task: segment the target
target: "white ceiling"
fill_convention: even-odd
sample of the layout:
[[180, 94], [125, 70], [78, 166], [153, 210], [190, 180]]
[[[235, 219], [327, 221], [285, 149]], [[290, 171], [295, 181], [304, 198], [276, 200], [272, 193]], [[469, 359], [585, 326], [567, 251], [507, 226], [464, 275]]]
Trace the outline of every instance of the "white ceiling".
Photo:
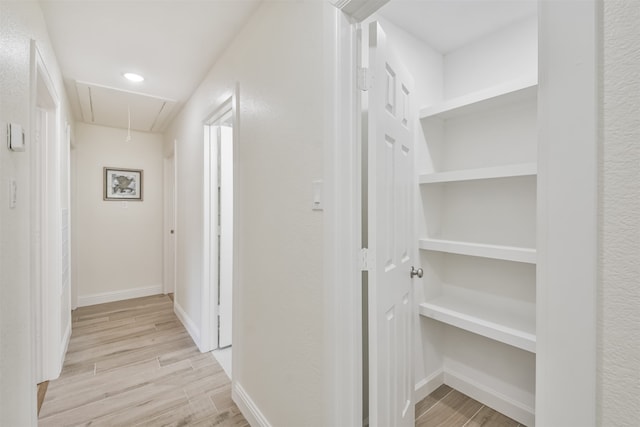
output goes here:
[[537, 0], [392, 0], [379, 11], [382, 16], [430, 45], [441, 53], [445, 54], [465, 45], [473, 40], [536, 14], [537, 8]]
[[[127, 128], [130, 116], [132, 129], [161, 132], [189, 97], [262, 0], [40, 0], [51, 39], [64, 77], [66, 89], [77, 120], [114, 127]], [[463, 45], [474, 39], [535, 13], [536, 0], [393, 0], [380, 11], [383, 16], [445, 53]], [[134, 72], [145, 76], [145, 82], [133, 83], [123, 78], [123, 72]]]
[[[128, 107], [131, 111], [131, 125], [133, 129], [148, 131], [162, 131], [165, 125], [189, 97], [211, 67], [259, 4], [259, 0], [40, 0], [51, 39], [60, 65], [71, 104], [77, 119], [85, 122], [124, 128], [128, 126]], [[134, 72], [144, 76], [146, 81], [139, 83], [129, 82], [121, 75], [125, 72]]]

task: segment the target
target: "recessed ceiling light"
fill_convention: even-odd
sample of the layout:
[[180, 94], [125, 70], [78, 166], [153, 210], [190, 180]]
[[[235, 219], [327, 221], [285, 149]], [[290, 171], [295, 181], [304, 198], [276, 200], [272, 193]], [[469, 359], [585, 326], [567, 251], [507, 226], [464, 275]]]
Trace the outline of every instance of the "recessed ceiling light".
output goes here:
[[125, 78], [133, 82], [140, 82], [144, 80], [144, 79], [145, 78], [140, 75], [133, 73], [125, 73], [123, 74]]

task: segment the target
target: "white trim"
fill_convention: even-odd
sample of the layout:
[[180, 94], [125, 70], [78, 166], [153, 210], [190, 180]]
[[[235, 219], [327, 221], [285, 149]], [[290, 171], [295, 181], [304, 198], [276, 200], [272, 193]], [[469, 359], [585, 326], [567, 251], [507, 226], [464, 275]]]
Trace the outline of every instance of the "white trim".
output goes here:
[[233, 138], [233, 183], [234, 187], [233, 208], [233, 254], [232, 277], [232, 342], [233, 344], [231, 370], [230, 375], [232, 383], [232, 388], [237, 378], [241, 378], [240, 374], [241, 362], [240, 356], [242, 351], [242, 336], [241, 332], [244, 330], [240, 308], [243, 306], [240, 303], [242, 296], [241, 288], [242, 270], [240, 267], [240, 255], [241, 229], [239, 226], [241, 223], [240, 216], [243, 211], [240, 204], [240, 197], [236, 196], [242, 193], [240, 191], [241, 186], [240, 177], [240, 136], [241, 129], [239, 117], [239, 100], [240, 94], [239, 83], [236, 82], [233, 91], [231, 102], [232, 118], [234, 127]]
[[200, 345], [200, 332], [197, 326], [193, 320], [189, 317], [185, 311], [180, 305], [177, 300], [174, 300], [174, 312], [185, 328], [190, 335], [192, 339], [201, 352], [205, 352]]
[[527, 426], [534, 426], [535, 422], [534, 409], [512, 399], [470, 378], [449, 369], [445, 369], [444, 374], [444, 383], [464, 394]]
[[539, 1], [539, 57], [540, 77], [538, 99], [538, 218], [537, 239], [538, 251], [536, 304], [537, 308], [536, 395], [536, 424], [541, 426], [560, 425], [597, 426], [597, 340], [598, 236], [598, 170], [599, 144], [598, 116], [600, 105], [598, 89], [601, 78], [599, 72], [601, 0], [570, 1]]
[[203, 129], [203, 233], [202, 262], [201, 317], [200, 339], [198, 346], [202, 352], [214, 350], [217, 346], [218, 321], [217, 312], [218, 301], [217, 284], [214, 280], [217, 276], [217, 263], [212, 260], [218, 259], [218, 252], [217, 237], [211, 237], [217, 234], [217, 220], [212, 220], [212, 214], [217, 212], [218, 197], [211, 197], [211, 178], [217, 174], [217, 157], [212, 160], [211, 155], [217, 155], [217, 150], [212, 148], [211, 128], [206, 120]]
[[33, 301], [32, 316], [34, 327], [32, 334], [35, 352], [36, 382], [57, 378], [60, 372], [58, 368], [62, 363], [60, 352], [63, 345], [61, 327], [61, 294], [62, 290], [61, 271], [62, 267], [61, 244], [61, 189], [60, 168], [61, 122], [60, 99], [46, 64], [35, 40], [30, 41], [30, 64], [31, 68], [30, 85], [30, 136], [32, 141], [36, 141], [37, 122], [42, 117], [38, 105], [40, 95], [48, 99], [43, 109], [46, 121], [38, 152], [30, 156], [31, 201], [32, 205], [30, 221], [31, 231], [31, 271], [40, 273], [32, 275], [31, 284], [34, 297]]
[[160, 294], [163, 294], [163, 288], [161, 283], [153, 286], [142, 287], [123, 290], [106, 292], [102, 293], [80, 296], [78, 296], [78, 306], [81, 307], [123, 300]]
[[327, 4], [325, 11], [325, 57], [330, 59], [325, 66], [325, 132], [326, 136], [324, 156], [325, 194], [325, 235], [324, 254], [326, 262], [324, 271], [325, 285], [324, 321], [326, 326], [325, 366], [328, 373], [325, 380], [328, 424], [336, 427], [362, 425], [362, 312], [361, 275], [357, 261], [360, 250], [361, 229], [360, 206], [360, 153], [358, 144], [356, 70], [356, 40], [355, 27], [346, 15]]
[[328, 0], [332, 5], [339, 9], [344, 13], [349, 16], [356, 22], [361, 22], [391, 0]]
[[[169, 156], [164, 157], [163, 162], [163, 178], [165, 186], [163, 193], [163, 206], [164, 210], [163, 227], [163, 258], [164, 262], [163, 275], [163, 294], [175, 293], [176, 275], [176, 251], [177, 247], [176, 242], [177, 237], [175, 233], [176, 227], [176, 164], [175, 147], [173, 151]], [[171, 200], [169, 200], [167, 188], [170, 184], [173, 188], [171, 194]], [[170, 263], [173, 263], [173, 277], [169, 277]], [[172, 252], [173, 257], [169, 256]]]
[[[62, 338], [62, 343], [60, 355], [60, 363], [57, 369], [58, 375], [55, 377], [58, 378], [62, 370], [65, 358], [69, 345], [72, 332], [72, 320], [70, 320], [68, 325]], [[71, 312], [70, 315], [71, 318]]]
[[249, 396], [239, 382], [234, 382], [232, 390], [232, 399], [236, 404], [245, 418], [252, 427], [260, 426], [258, 427], [272, 427], [269, 422]]
[[74, 310], [78, 308], [78, 301], [77, 260], [78, 248], [76, 224], [78, 208], [77, 205], [77, 155], [77, 148], [74, 143], [75, 138], [71, 127], [70, 130], [70, 149], [69, 153], [70, 157], [69, 169], [70, 185], [69, 191], [70, 207], [70, 230], [71, 234], [70, 238], [71, 250], [70, 256], [71, 264], [71, 278], [70, 282], [71, 288], [71, 309]]
[[174, 301], [179, 298], [178, 291], [178, 244], [179, 234], [178, 223], [179, 225], [178, 217], [179, 211], [177, 207], [178, 205], [178, 167], [179, 163], [178, 158], [178, 140], [174, 138], [173, 145], [174, 169], [174, 237], [174, 284], [173, 297]]
[[444, 372], [441, 368], [429, 376], [421, 380], [415, 385], [414, 400], [416, 403], [422, 400], [434, 391], [444, 383]]
[[[217, 173], [217, 156], [213, 164], [211, 158], [212, 153], [211, 149], [213, 139], [211, 135], [212, 125], [231, 111], [233, 126], [234, 160], [237, 156], [237, 134], [238, 120], [236, 107], [238, 87], [237, 83], [230, 91], [218, 100], [210, 113], [206, 115], [203, 121], [203, 250], [203, 274], [201, 298], [201, 338], [199, 347], [202, 352], [215, 350], [218, 345], [219, 322], [218, 311], [219, 310], [217, 272], [218, 265], [217, 261], [211, 262], [218, 259], [217, 228], [218, 197], [211, 197], [210, 186], [213, 172]], [[238, 244], [235, 237], [238, 220], [236, 205], [234, 206], [233, 223], [234, 247]], [[237, 266], [236, 253], [234, 249], [233, 266], [233, 276], [238, 271]], [[238, 175], [237, 170], [237, 165], [234, 164], [234, 184]], [[232, 302], [232, 317], [236, 307], [236, 302]], [[237, 287], [236, 278], [233, 277], [233, 289]], [[232, 342], [234, 342], [233, 335], [234, 323], [232, 320]], [[217, 213], [214, 215], [215, 221], [211, 221], [213, 211]], [[216, 236], [213, 243], [211, 237], [214, 232]], [[239, 194], [235, 186], [234, 193]], [[234, 205], [237, 197], [234, 197]], [[220, 154], [215, 150], [216, 155]]]

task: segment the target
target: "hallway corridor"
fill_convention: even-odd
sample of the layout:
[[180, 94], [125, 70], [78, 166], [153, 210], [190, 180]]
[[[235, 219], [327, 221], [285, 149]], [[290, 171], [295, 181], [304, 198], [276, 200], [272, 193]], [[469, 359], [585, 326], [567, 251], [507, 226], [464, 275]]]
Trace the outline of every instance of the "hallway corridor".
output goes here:
[[39, 417], [39, 426], [96, 425], [123, 426], [249, 426], [231, 399], [231, 384], [227, 376], [210, 353], [201, 354], [173, 312], [173, 304], [167, 295], [152, 296], [80, 308], [73, 312], [73, 332], [61, 376], [50, 383]]

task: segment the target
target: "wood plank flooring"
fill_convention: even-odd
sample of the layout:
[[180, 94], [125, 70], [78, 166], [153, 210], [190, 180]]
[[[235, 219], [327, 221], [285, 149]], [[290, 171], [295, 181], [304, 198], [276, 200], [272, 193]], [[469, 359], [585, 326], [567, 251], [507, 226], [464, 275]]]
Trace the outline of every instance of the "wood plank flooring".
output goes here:
[[[60, 378], [49, 383], [39, 415], [39, 426], [200, 426], [245, 427], [249, 425], [232, 400], [230, 381], [211, 353], [201, 354], [174, 313], [172, 301], [169, 296], [159, 295], [81, 308], [73, 311], [73, 334]], [[416, 427], [520, 427], [519, 423], [444, 385], [416, 404]]]
[[416, 404], [415, 414], [416, 418], [415, 427], [422, 427], [524, 427], [517, 422], [446, 385], [442, 385], [423, 400]]
[[201, 426], [244, 427], [249, 425], [232, 401], [230, 381], [211, 353], [200, 353], [188, 334], [174, 314], [172, 301], [165, 295], [153, 296], [81, 308], [73, 311], [73, 332], [60, 378], [50, 382], [39, 416], [39, 426]]

